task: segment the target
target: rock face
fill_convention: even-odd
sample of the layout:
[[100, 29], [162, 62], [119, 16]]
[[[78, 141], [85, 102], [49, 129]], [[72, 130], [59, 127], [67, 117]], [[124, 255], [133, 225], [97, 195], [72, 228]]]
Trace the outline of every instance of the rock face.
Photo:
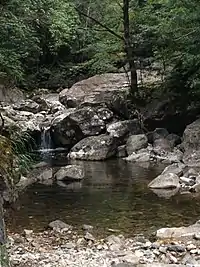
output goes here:
[[169, 189], [178, 188], [180, 187], [179, 178], [176, 174], [172, 173], [164, 173], [166, 174], [162, 174], [157, 177], [151, 182], [149, 183], [148, 187], [158, 189]]
[[131, 135], [128, 139], [126, 144], [126, 148], [128, 155], [130, 155], [135, 152], [137, 152], [137, 151], [147, 147], [148, 145], [148, 140], [146, 136], [147, 135], [141, 134], [137, 135]]
[[93, 160], [104, 160], [109, 158], [115, 155], [117, 151], [117, 144], [116, 140], [112, 137], [104, 134], [105, 135], [93, 136], [85, 138], [75, 145], [71, 150], [68, 156], [72, 159]]
[[184, 153], [183, 161], [187, 164], [191, 166], [200, 166], [200, 119], [198, 119], [186, 127], [186, 128], [183, 135], [183, 142], [182, 144], [185, 152]]
[[73, 85], [70, 89], [66, 89], [61, 92], [59, 96], [60, 102], [67, 107], [72, 108], [76, 107], [80, 105], [94, 105], [105, 104], [115, 109], [117, 108], [119, 112], [123, 112], [126, 107], [126, 103], [128, 92], [128, 84], [126, 74], [122, 73], [118, 74], [119, 73], [106, 73], [108, 74], [97, 75], [85, 80], [79, 82]]
[[60, 181], [61, 180], [80, 180], [84, 178], [84, 170], [81, 166], [75, 165], [67, 165], [69, 166], [62, 167], [56, 172], [55, 176], [56, 180]]
[[105, 123], [103, 119], [103, 118], [107, 119], [106, 115], [101, 118], [99, 117], [98, 113], [95, 109], [88, 107], [84, 107], [80, 109], [73, 109], [70, 111], [56, 118], [53, 122], [52, 128], [51, 128], [55, 142], [59, 145], [71, 145], [75, 144], [79, 141], [85, 137], [89, 136], [98, 135], [105, 129]]

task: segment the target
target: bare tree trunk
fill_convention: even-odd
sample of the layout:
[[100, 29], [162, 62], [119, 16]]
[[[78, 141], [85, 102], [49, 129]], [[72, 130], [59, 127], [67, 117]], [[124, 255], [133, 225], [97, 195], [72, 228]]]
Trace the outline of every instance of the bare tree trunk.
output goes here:
[[134, 58], [134, 49], [133, 45], [131, 41], [130, 30], [129, 9], [129, 0], [123, 0], [123, 15], [124, 33], [125, 52], [126, 54], [128, 63], [129, 63], [131, 75], [130, 82], [130, 86], [131, 92], [134, 96], [137, 92], [137, 86], [138, 82], [137, 79], [137, 75], [135, 63]]

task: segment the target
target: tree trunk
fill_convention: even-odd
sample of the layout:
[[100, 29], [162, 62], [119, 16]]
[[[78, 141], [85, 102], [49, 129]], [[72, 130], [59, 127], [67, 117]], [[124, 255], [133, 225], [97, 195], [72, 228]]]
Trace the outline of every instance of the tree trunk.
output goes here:
[[134, 59], [134, 48], [131, 41], [130, 34], [130, 30], [129, 11], [129, 0], [123, 0], [123, 14], [124, 32], [124, 39], [125, 47], [124, 47], [127, 58], [128, 64], [129, 62], [130, 70], [131, 74], [130, 83], [131, 94], [136, 95], [137, 93], [137, 76], [136, 67]]

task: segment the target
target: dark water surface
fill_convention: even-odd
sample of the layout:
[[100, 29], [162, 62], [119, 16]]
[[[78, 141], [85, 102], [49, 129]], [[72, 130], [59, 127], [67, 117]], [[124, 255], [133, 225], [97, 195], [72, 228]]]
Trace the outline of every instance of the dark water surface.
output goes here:
[[12, 231], [19, 232], [25, 229], [32, 229], [35, 231], [44, 230], [50, 221], [59, 219], [80, 229], [83, 223], [93, 225], [99, 234], [106, 234], [109, 228], [120, 230], [120, 232], [131, 236], [138, 233], [145, 232], [149, 233], [161, 227], [172, 226], [178, 226], [190, 224], [200, 219], [200, 199], [196, 199], [186, 196], [177, 195], [169, 199], [160, 198], [150, 190], [147, 187], [148, 182], [161, 172], [162, 168], [144, 168], [131, 163], [127, 163], [122, 160], [115, 160], [104, 162], [76, 162], [84, 166], [86, 174], [86, 178], [82, 182], [63, 186], [55, 184], [50, 186], [42, 185], [33, 185], [20, 197], [19, 202], [16, 208], [7, 214], [8, 228]]

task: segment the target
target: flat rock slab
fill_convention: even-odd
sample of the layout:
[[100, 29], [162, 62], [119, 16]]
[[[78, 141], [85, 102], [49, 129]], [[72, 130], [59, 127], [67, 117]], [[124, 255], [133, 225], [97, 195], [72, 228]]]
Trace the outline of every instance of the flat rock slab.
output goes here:
[[200, 233], [200, 221], [199, 221], [194, 224], [190, 226], [186, 227], [180, 227], [166, 228], [162, 228], [158, 230], [157, 230], [156, 234], [157, 238], [162, 239], [167, 239], [174, 238], [178, 240], [193, 240], [195, 236], [195, 235]]

